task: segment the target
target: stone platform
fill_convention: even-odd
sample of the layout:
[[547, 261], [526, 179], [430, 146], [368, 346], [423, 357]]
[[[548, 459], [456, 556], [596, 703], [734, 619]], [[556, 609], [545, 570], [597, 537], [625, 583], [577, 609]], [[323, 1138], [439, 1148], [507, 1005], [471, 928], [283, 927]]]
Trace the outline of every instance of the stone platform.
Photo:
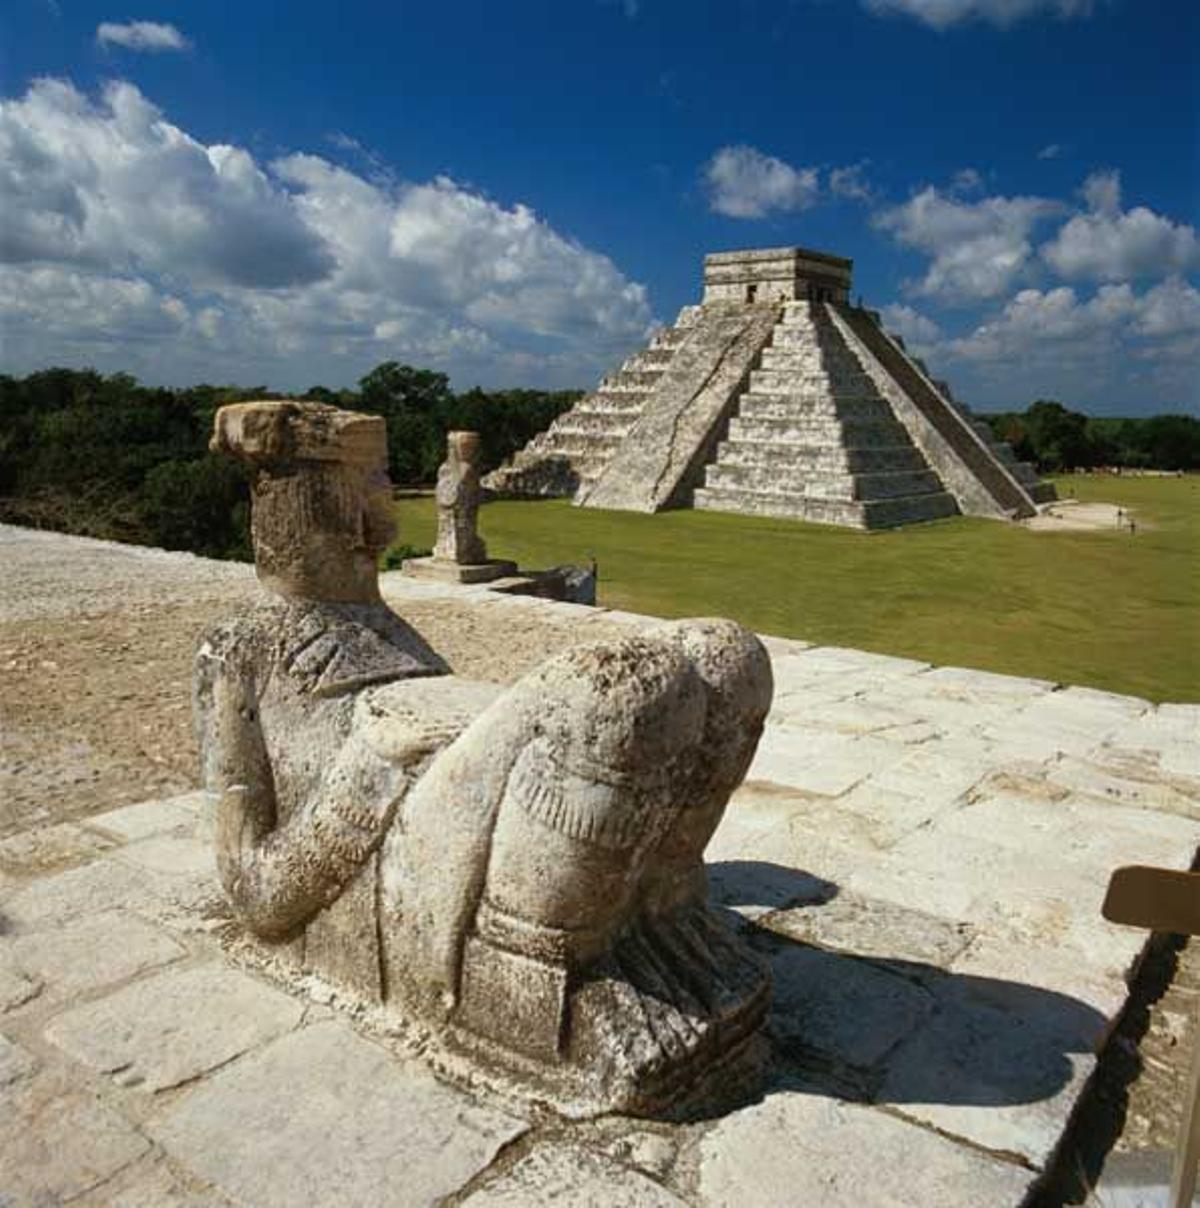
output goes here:
[[[715, 1118], [668, 1124], [621, 1118], [565, 1124], [532, 1105], [437, 1081], [420, 1059], [421, 1036], [384, 1031], [315, 978], [271, 977], [247, 965], [214, 881], [205, 795], [193, 792], [21, 833], [0, 843], [0, 1204], [326, 1204], [883, 1205], [1021, 1205], [1036, 1189], [1122, 1004], [1145, 936], [1104, 923], [1098, 911], [1110, 869], [1133, 861], [1187, 868], [1200, 841], [1199, 706], [1166, 704], [768, 637], [776, 679], [775, 705], [755, 762], [708, 851], [713, 897], [774, 965], [773, 1074], [762, 1100]], [[384, 591], [399, 610], [439, 599], [478, 604], [481, 617], [528, 619], [638, 629], [652, 618], [384, 575]]]
[[471, 585], [489, 583], [495, 580], [517, 576], [518, 568], [516, 562], [493, 559], [481, 563], [463, 564], [435, 557], [421, 557], [406, 559], [402, 565], [403, 573], [416, 578], [451, 584]]

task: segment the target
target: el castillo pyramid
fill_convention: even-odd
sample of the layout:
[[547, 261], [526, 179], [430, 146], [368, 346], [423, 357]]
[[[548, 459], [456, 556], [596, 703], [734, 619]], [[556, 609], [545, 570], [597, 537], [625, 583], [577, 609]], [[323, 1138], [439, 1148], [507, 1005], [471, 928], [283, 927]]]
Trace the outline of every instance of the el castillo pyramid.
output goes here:
[[852, 260], [796, 247], [725, 252], [705, 256], [703, 302], [683, 309], [675, 322], [484, 481], [496, 495], [514, 497], [572, 497], [580, 506], [653, 512], [683, 506], [782, 517], [868, 529], [897, 526], [960, 513], [1010, 519], [1029, 517], [1056, 493], [1016, 456], [910, 354], [899, 337], [884, 332], [877, 312], [850, 305]]

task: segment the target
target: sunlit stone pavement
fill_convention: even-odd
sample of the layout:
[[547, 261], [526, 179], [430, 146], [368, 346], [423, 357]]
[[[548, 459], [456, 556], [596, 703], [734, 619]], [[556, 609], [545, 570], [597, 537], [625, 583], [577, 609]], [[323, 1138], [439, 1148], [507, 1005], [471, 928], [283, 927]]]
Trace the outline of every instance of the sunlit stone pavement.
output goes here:
[[[1146, 935], [1103, 922], [1099, 908], [1111, 869], [1132, 862], [1186, 869], [1200, 841], [1200, 706], [1152, 704], [1105, 693], [770, 638], [776, 701], [755, 762], [708, 851], [713, 899], [774, 964], [773, 1073], [762, 1099], [722, 1116], [673, 1125], [619, 1118], [564, 1124], [517, 1102], [437, 1081], [409, 1049], [367, 1026], [320, 982], [274, 979], [238, 960], [210, 861], [208, 797], [198, 791], [22, 833], [0, 847], [0, 1204], [309, 1204], [900, 1205], [1019, 1205], [1047, 1165], [1125, 995]], [[595, 618], [637, 629], [654, 619], [387, 577], [384, 588], [394, 604], [452, 594], [490, 612], [578, 619], [581, 641]]]

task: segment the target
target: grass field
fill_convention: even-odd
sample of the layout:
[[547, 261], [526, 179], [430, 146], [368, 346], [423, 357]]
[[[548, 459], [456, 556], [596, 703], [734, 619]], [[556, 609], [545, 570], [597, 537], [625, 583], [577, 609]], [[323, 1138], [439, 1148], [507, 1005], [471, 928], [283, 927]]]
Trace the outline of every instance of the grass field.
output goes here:
[[[531, 568], [598, 559], [601, 605], [670, 617], [713, 614], [733, 617], [760, 632], [1133, 694], [1156, 700], [1200, 700], [1200, 475], [1183, 478], [1070, 477], [1059, 482], [1060, 494], [1132, 508], [1139, 530], [1066, 533], [1035, 532], [1003, 523], [959, 517], [900, 530], [869, 534], [796, 522], [690, 511], [646, 515], [578, 509], [563, 501], [491, 503], [481, 512], [481, 530], [492, 554]], [[399, 501], [400, 542], [431, 546], [436, 523], [430, 497]]]

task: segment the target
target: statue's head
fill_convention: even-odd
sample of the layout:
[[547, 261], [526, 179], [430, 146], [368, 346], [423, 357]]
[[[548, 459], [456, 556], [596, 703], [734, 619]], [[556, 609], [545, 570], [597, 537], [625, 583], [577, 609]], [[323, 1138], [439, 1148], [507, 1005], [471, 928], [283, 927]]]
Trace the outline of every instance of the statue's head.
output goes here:
[[387, 473], [386, 423], [381, 417], [343, 410], [324, 404], [282, 400], [246, 402], [224, 406], [216, 413], [211, 448], [242, 460], [253, 471], [252, 530], [257, 573], [263, 585], [285, 597], [334, 602], [373, 603], [379, 599], [377, 560], [394, 535], [391, 488]]
[[478, 460], [480, 445], [480, 437], [478, 432], [466, 430], [452, 430], [447, 433], [447, 458], [456, 463], [463, 469], [475, 466]]

